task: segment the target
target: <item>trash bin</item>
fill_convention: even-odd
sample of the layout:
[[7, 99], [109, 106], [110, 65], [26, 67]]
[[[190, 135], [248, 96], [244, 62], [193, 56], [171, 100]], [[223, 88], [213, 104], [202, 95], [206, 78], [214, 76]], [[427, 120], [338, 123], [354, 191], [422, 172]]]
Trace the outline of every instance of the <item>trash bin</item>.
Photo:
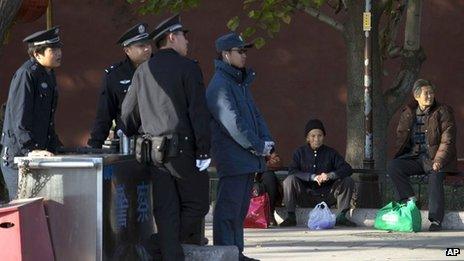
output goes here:
[[133, 155], [105, 154], [103, 155], [59, 155], [45, 158], [25, 157], [15, 158], [15, 162], [26, 167], [27, 171], [19, 177], [19, 193], [21, 198], [40, 196], [44, 198], [45, 208], [49, 218], [49, 223], [54, 252], [57, 261], [104, 260], [146, 260], [148, 251], [144, 250], [143, 241], [151, 236], [155, 231], [152, 202], [152, 184], [151, 175], [144, 171], [145, 167], [137, 163]]
[[104, 193], [103, 197], [106, 204], [104, 208], [104, 244], [105, 256], [110, 260], [118, 261], [133, 260], [141, 261], [150, 260], [151, 256], [144, 244], [151, 236], [155, 232], [155, 228], [153, 215], [152, 188], [152, 183], [149, 175], [144, 171], [145, 167], [139, 164], [135, 162], [120, 162], [104, 167], [104, 180], [103, 184], [104, 188]]

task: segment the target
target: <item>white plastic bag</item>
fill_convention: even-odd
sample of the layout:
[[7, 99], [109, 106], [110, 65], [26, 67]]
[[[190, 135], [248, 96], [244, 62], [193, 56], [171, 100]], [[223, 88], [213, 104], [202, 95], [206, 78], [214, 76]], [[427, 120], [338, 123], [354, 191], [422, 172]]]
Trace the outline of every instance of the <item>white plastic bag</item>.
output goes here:
[[311, 230], [315, 230], [328, 229], [335, 227], [336, 217], [334, 213], [333, 215], [328, 206], [325, 202], [320, 202], [322, 203], [317, 204], [313, 210], [309, 213], [308, 224], [307, 224], [309, 229]]

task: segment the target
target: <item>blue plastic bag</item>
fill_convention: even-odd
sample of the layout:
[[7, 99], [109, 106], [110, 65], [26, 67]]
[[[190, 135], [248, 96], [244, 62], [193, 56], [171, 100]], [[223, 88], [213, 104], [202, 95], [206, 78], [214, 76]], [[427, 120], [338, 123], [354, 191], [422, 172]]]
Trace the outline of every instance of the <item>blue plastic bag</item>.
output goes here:
[[309, 229], [312, 230], [330, 229], [334, 227], [335, 226], [336, 218], [335, 214], [332, 214], [329, 207], [328, 206], [325, 202], [320, 202], [322, 203], [317, 204], [313, 210], [309, 213], [308, 224], [307, 224]]

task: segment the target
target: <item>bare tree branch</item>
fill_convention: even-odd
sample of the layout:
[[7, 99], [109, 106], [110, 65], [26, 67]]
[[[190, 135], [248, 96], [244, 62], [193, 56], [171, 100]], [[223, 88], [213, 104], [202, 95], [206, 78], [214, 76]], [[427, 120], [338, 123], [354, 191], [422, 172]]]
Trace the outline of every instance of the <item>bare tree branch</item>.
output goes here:
[[346, 1], [348, 0], [341, 0], [344, 10], [347, 10], [348, 6], [347, 8], [347, 2]]
[[409, 0], [407, 8], [407, 15], [405, 29], [405, 36], [404, 49], [409, 50], [418, 50], [420, 47], [420, 42], [421, 20], [421, 16], [422, 0]]
[[425, 59], [425, 54], [420, 46], [421, 12], [421, 0], [408, 0], [407, 13], [404, 43], [402, 52], [403, 58], [401, 69], [393, 86], [385, 92], [385, 100], [387, 104], [388, 114], [391, 117], [404, 102], [409, 95], [412, 86], [418, 75], [423, 62]]
[[399, 55], [398, 51], [402, 48], [398, 48], [395, 43], [400, 25], [404, 13], [405, 7], [403, 3], [392, 10], [391, 6], [388, 10], [387, 8], [388, 14], [386, 14], [388, 18], [388, 22], [381, 30], [379, 39], [381, 48], [382, 57], [383, 61], [384, 59], [397, 57]]
[[322, 13], [318, 10], [314, 8], [310, 7], [306, 7], [304, 10], [304, 12], [331, 26], [339, 31], [343, 32], [344, 31], [344, 27], [343, 24], [342, 24], [331, 17], [327, 15]]
[[391, 88], [387, 90], [384, 94], [385, 99], [387, 104], [388, 111], [387, 113], [389, 117], [393, 116], [393, 115], [409, 96], [414, 82], [416, 80], [419, 73], [422, 65], [426, 58], [425, 53], [421, 47], [418, 51], [410, 51], [404, 50], [402, 51], [403, 59], [402, 63], [401, 68]]

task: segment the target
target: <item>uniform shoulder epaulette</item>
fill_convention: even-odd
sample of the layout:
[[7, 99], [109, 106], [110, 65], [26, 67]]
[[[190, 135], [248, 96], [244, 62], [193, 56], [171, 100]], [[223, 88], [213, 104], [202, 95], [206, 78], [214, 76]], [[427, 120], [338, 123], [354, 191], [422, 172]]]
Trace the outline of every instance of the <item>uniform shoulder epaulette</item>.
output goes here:
[[32, 70], [30, 71], [36, 71], [38, 67], [37, 62], [35, 61], [30, 61], [29, 65], [25, 68]]
[[120, 62], [116, 63], [105, 69], [105, 73], [109, 74], [110, 72], [122, 65], [123, 62]]

